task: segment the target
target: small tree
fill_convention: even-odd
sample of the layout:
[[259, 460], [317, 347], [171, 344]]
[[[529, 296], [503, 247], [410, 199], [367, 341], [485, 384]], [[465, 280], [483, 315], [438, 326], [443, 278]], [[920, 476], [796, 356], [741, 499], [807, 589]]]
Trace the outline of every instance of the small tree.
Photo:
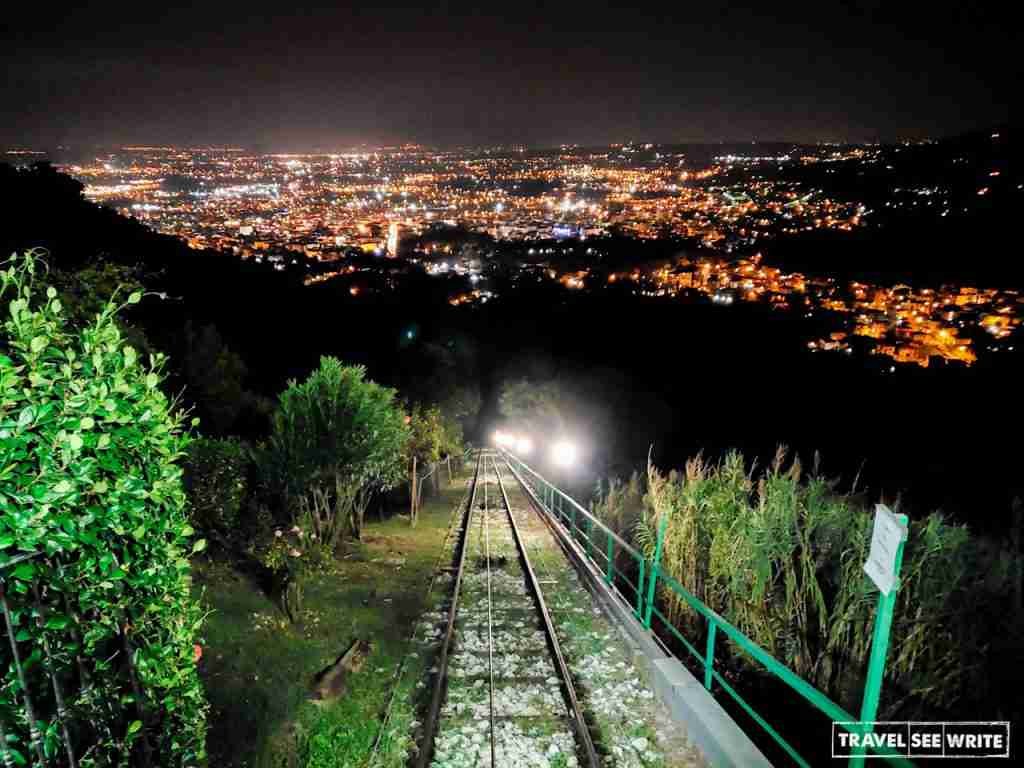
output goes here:
[[[410, 416], [411, 435], [408, 445], [408, 462], [410, 469], [410, 520], [412, 525], [416, 524], [420, 505], [422, 479], [418, 474], [438, 461], [445, 443], [446, 436], [444, 420], [438, 407], [424, 407], [417, 405], [412, 408]], [[424, 475], [424, 479], [429, 472], [428, 468]]]
[[449, 483], [451, 479], [451, 462], [454, 457], [458, 463], [461, 459], [464, 448], [464, 439], [462, 423], [458, 418], [442, 410], [443, 424], [443, 437], [441, 449], [441, 455], [447, 464]]
[[362, 366], [345, 366], [334, 357], [321, 357], [320, 367], [301, 383], [292, 380], [281, 397], [273, 419], [272, 432], [261, 461], [269, 480], [281, 496], [292, 519], [308, 518], [319, 545], [333, 549], [346, 532], [359, 539], [365, 510], [374, 492], [392, 487], [402, 476], [402, 460], [410, 434], [394, 390], [369, 381]]
[[570, 417], [578, 406], [578, 397], [571, 392], [567, 383], [561, 380], [535, 381], [526, 378], [512, 380], [503, 384], [499, 399], [501, 413], [507, 418], [516, 423], [528, 426], [537, 431], [551, 431], [558, 432], [564, 430]]
[[[191, 593], [188, 556], [202, 544], [192, 545], [179, 462], [187, 442], [180, 413], [160, 390], [162, 357], [145, 365], [124, 341], [114, 317], [120, 308], [111, 302], [81, 331], [69, 331], [56, 290], [35, 285], [40, 263], [31, 252], [4, 265], [0, 295], [4, 318], [0, 340], [0, 437], [4, 454], [0, 482], [0, 598], [10, 634], [0, 646], [0, 713], [5, 739], [0, 748], [3, 764], [56, 764], [58, 751], [86, 766], [138, 764], [157, 755], [162, 766], [195, 766], [205, 760], [206, 702], [195, 666], [194, 650], [202, 615]], [[137, 304], [142, 294], [135, 292], [126, 303]]]

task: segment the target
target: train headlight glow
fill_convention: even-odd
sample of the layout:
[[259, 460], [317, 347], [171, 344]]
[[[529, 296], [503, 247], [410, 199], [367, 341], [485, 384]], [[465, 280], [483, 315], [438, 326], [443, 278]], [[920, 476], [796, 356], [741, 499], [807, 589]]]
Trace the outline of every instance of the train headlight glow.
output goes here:
[[495, 432], [493, 440], [498, 446], [507, 447], [511, 447], [515, 445], [517, 441], [516, 436], [500, 431], [501, 430]]
[[577, 462], [578, 456], [578, 450], [574, 443], [563, 440], [554, 444], [551, 450], [551, 459], [557, 466], [564, 467], [571, 467]]

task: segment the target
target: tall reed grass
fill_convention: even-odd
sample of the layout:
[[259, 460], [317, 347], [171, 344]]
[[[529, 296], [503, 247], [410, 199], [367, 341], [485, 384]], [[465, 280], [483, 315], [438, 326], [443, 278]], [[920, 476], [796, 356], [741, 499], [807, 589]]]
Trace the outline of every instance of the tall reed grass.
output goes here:
[[[735, 451], [716, 464], [696, 456], [680, 471], [663, 472], [651, 465], [643, 478], [636, 474], [627, 482], [612, 482], [594, 505], [594, 512], [618, 533], [651, 554], [660, 522], [668, 518], [661, 567], [709, 606], [720, 613], [786, 665], [850, 711], [858, 712], [877, 605], [877, 591], [864, 572], [874, 514], [852, 493], [844, 493], [815, 470], [808, 472], [781, 447], [771, 465], [759, 471]], [[910, 522], [884, 685], [882, 717], [917, 716], [948, 711], [960, 700], [985, 698], [989, 676], [984, 657], [992, 633], [1022, 619], [1013, 615], [1012, 584], [1021, 567], [1019, 553], [997, 553], [966, 530], [935, 513]], [[701, 640], [706, 622], [674, 593], [661, 588], [658, 607], [685, 636]], [[753, 663], [721, 642], [717, 659], [740, 673], [754, 673]]]

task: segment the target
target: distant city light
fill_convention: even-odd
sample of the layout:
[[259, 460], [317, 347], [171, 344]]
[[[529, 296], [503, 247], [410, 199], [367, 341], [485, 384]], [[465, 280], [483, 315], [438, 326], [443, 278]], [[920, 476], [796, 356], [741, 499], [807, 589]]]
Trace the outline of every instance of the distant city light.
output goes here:
[[[132, 146], [90, 161], [61, 167], [84, 185], [84, 197], [137, 217], [152, 229], [181, 238], [192, 249], [222, 251], [274, 270], [304, 271], [303, 282], [310, 285], [375, 270], [374, 293], [397, 290], [406, 269], [386, 270], [356, 261], [360, 255], [401, 256], [431, 275], [459, 274], [469, 279], [445, 298], [451, 306], [481, 306], [500, 297], [480, 287], [494, 251], [509, 251], [513, 283], [549, 280], [567, 290], [595, 293], [610, 285], [615, 291], [653, 299], [702, 295], [719, 307], [749, 302], [830, 325], [805, 343], [809, 350], [879, 355], [899, 365], [927, 366], [935, 360], [971, 366], [981, 354], [1009, 351], [1024, 322], [1024, 304], [1013, 290], [952, 285], [935, 288], [858, 283], [821, 275], [813, 277], [767, 264], [755, 252], [763, 243], [816, 230], [851, 232], [899, 211], [931, 212], [934, 218], [956, 219], [1024, 187], [1016, 181], [997, 186], [1005, 167], [988, 159], [975, 166], [959, 191], [951, 184], [903, 182], [877, 203], [830, 197], [825, 184], [774, 178], [776, 166], [819, 166], [826, 174], [853, 167], [860, 172], [897, 168], [895, 150], [876, 144], [853, 146], [825, 143], [776, 153], [759, 146], [701, 160], [659, 145], [618, 144], [608, 149], [610, 162], [570, 144], [548, 154], [522, 149], [496, 163], [486, 149], [441, 153], [421, 147], [351, 153], [263, 154], [235, 148], [192, 149], [163, 146]], [[632, 266], [606, 272], [616, 253], [603, 239], [618, 231], [640, 243], [673, 236], [697, 243], [695, 251], [673, 257], [667, 264]], [[479, 238], [472, 249], [430, 234], [441, 223]], [[367, 285], [341, 287], [353, 296], [371, 293]], [[399, 340], [412, 342], [419, 331], [400, 331]]]

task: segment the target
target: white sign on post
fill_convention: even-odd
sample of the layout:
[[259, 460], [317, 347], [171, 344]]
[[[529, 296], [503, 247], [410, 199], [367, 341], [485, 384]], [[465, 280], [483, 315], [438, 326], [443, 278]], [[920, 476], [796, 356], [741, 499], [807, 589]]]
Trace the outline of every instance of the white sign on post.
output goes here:
[[908, 529], [884, 504], [877, 504], [870, 549], [867, 561], [864, 566], [864, 570], [884, 595], [888, 595], [896, 584], [895, 561], [899, 544], [907, 539]]

